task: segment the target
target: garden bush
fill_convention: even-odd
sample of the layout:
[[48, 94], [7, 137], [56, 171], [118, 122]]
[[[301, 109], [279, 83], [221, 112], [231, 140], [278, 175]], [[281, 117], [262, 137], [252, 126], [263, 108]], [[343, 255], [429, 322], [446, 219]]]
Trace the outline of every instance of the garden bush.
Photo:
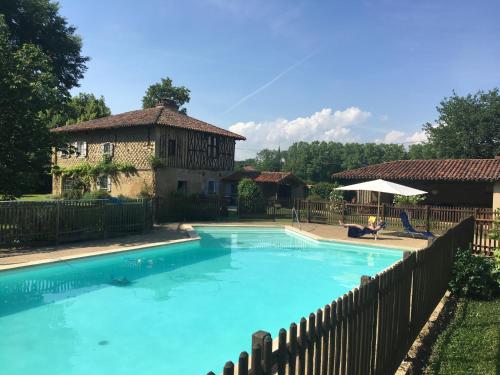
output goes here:
[[83, 194], [82, 199], [90, 200], [101, 199], [108, 199], [112, 196], [107, 192], [106, 191], [94, 190], [96, 191], [87, 192]]
[[317, 196], [322, 197], [318, 200], [343, 200], [343, 195], [342, 191], [334, 190], [340, 186], [337, 183], [321, 182], [312, 186], [310, 192], [310, 196]]
[[262, 192], [260, 188], [255, 181], [252, 180], [248, 178], [243, 178], [239, 183], [237, 188], [238, 190], [238, 196], [242, 199], [251, 200], [256, 199], [260, 199], [264, 196], [262, 196]]
[[495, 279], [494, 272], [495, 264], [493, 259], [481, 256], [473, 255], [470, 249], [458, 249], [456, 253], [454, 264], [452, 270], [452, 276], [449, 285], [450, 291], [455, 295], [459, 297], [468, 297], [478, 299], [484, 299], [489, 300], [498, 295], [499, 289], [498, 281]]

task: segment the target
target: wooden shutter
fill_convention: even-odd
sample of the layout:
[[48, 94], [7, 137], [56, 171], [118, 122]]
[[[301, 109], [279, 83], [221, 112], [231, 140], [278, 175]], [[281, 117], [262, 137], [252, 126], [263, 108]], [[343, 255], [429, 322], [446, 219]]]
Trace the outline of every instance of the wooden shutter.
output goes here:
[[81, 142], [83, 143], [82, 148], [82, 152], [81, 156], [86, 157], [87, 155], [87, 142], [85, 141]]

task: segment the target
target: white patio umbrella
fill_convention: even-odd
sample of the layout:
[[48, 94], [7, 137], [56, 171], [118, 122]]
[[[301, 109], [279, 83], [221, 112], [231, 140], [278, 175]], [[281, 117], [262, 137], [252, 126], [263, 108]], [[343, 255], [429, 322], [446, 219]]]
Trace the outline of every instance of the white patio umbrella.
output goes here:
[[428, 192], [398, 184], [380, 179], [374, 180], [365, 182], [336, 188], [336, 190], [361, 191], [373, 191], [378, 192], [377, 213], [377, 221], [379, 217], [380, 205], [380, 193], [387, 193], [400, 195], [407, 196], [411, 196], [425, 194]]

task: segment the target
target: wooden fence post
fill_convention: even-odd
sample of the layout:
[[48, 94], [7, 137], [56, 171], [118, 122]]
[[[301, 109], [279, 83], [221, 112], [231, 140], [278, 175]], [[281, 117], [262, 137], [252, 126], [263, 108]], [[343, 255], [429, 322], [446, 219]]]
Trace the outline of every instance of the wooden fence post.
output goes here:
[[147, 208], [146, 199], [142, 199], [141, 202], [142, 202], [143, 220], [143, 228], [142, 232], [144, 233], [146, 232], [147, 222]]
[[102, 213], [103, 227], [102, 225], [103, 231], [103, 238], [107, 238], [107, 230], [108, 230], [107, 226], [106, 213], [107, 215], [106, 204], [104, 201], [99, 201], [100, 205], [101, 204], [102, 209]]
[[258, 331], [253, 333], [252, 336], [252, 347], [255, 347], [258, 343], [263, 349], [264, 345], [264, 341], [267, 336], [271, 337], [271, 335], [269, 332], [261, 330]]
[[429, 232], [430, 230], [430, 209], [429, 205], [425, 205], [425, 223], [426, 231]]
[[345, 200], [342, 200], [341, 211], [341, 222], [344, 223], [345, 219], [345, 212], [346, 204]]
[[360, 285], [364, 285], [368, 283], [371, 279], [371, 277], [366, 275], [362, 275], [364, 276], [361, 276], [360, 281]]
[[57, 247], [59, 244], [59, 238], [60, 220], [60, 206], [61, 202], [60, 201], [56, 201], [56, 206], [55, 233], [55, 243]]
[[311, 218], [310, 201], [308, 200], [306, 201], [307, 217], [307, 223], [310, 223]]

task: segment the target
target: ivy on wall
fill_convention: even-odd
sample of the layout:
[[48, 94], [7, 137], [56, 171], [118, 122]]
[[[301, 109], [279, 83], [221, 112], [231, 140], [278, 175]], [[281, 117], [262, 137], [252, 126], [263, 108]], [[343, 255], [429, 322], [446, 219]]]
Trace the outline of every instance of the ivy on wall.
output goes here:
[[122, 174], [128, 177], [137, 173], [137, 169], [130, 163], [122, 163], [104, 160], [94, 165], [88, 163], [84, 163], [69, 167], [52, 166], [52, 174], [55, 176], [67, 177], [77, 182], [77, 185], [85, 191], [90, 191], [92, 187], [96, 185], [98, 180], [100, 177], [109, 176], [113, 182], [116, 182], [120, 174]]

